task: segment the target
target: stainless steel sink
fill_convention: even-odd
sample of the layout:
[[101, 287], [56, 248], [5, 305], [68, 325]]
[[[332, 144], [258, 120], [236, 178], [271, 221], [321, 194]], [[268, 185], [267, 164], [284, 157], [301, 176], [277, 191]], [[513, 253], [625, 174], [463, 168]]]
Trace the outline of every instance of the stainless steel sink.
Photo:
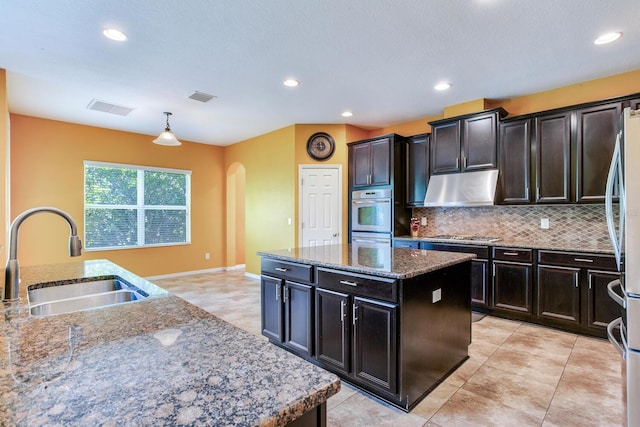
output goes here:
[[42, 284], [32, 285], [28, 288], [28, 298], [31, 314], [40, 316], [66, 313], [103, 307], [145, 299], [149, 295], [124, 281], [115, 277], [115, 279], [104, 279], [47, 286]]

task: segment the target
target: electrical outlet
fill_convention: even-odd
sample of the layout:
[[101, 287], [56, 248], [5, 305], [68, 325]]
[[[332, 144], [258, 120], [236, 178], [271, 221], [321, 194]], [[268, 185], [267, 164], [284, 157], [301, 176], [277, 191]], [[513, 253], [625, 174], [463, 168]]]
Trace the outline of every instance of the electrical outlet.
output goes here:
[[426, 226], [427, 224], [427, 218], [425, 217], [421, 217], [421, 224], [422, 226]]
[[289, 217], [287, 220], [287, 224], [290, 225], [292, 225], [292, 218]]
[[436, 303], [440, 301], [442, 297], [441, 292], [441, 288], [440, 288], [438, 289], [437, 289], [432, 292], [432, 303]]
[[210, 258], [210, 254], [211, 253], [207, 252], [205, 254], [205, 260], [209, 260]]
[[547, 218], [542, 218], [540, 222], [540, 227], [543, 229], [549, 229], [549, 219]]

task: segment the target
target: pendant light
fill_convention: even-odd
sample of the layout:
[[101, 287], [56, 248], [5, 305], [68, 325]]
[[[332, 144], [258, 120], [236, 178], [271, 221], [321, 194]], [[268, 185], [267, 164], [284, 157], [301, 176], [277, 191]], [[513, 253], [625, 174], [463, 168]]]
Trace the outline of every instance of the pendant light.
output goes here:
[[169, 146], [177, 146], [181, 145], [181, 142], [177, 140], [177, 139], [173, 133], [170, 128], [169, 121], [169, 116], [173, 114], [170, 112], [163, 112], [166, 116], [166, 128], [157, 138], [153, 140], [153, 143], [160, 145]]

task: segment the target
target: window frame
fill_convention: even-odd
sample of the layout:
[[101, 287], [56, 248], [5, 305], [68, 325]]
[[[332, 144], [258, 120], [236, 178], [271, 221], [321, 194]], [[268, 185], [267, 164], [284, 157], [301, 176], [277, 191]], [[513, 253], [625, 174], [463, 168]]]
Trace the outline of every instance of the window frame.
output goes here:
[[[150, 210], [168, 210], [185, 211], [185, 242], [160, 243], [148, 244], [147, 243], [123, 246], [87, 247], [85, 243], [83, 248], [85, 252], [119, 250], [188, 245], [191, 244], [191, 170], [116, 163], [85, 160], [83, 164], [83, 215], [84, 225], [83, 234], [84, 242], [87, 242], [86, 236], [87, 232], [87, 209], [124, 209], [136, 211], [137, 233], [136, 242], [145, 241], [145, 211]], [[137, 199], [135, 205], [108, 204], [86, 204], [86, 173], [87, 167], [95, 167], [132, 170], [137, 172], [136, 183]], [[146, 205], [144, 201], [144, 172], [161, 172], [177, 174], [185, 175], [185, 205]]]

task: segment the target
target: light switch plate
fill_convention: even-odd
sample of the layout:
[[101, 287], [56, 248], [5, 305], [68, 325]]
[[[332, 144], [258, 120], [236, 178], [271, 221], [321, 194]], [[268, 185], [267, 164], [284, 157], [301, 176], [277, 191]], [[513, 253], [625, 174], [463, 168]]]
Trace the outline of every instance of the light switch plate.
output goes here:
[[540, 222], [540, 227], [543, 229], [549, 229], [549, 219], [547, 218], [542, 218]]
[[427, 218], [425, 217], [421, 217], [421, 224], [422, 226], [426, 226], [427, 224]]
[[432, 294], [432, 303], [436, 303], [440, 301], [441, 299], [441, 288], [434, 290]]

